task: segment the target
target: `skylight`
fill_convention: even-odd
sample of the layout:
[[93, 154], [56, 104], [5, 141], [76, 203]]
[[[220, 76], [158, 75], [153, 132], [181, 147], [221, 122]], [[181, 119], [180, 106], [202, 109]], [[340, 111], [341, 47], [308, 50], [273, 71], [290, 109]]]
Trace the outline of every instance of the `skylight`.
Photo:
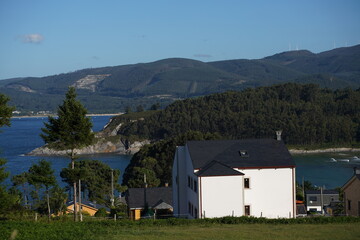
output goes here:
[[239, 153], [240, 156], [243, 157], [249, 157], [249, 155], [247, 151], [245, 150], [240, 150]]

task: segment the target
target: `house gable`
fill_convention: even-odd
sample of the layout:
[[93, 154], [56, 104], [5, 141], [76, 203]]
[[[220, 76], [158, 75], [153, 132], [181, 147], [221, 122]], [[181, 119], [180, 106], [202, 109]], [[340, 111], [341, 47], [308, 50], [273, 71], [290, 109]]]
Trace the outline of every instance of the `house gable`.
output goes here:
[[203, 177], [206, 176], [227, 176], [240, 175], [244, 175], [244, 174], [240, 172], [235, 170], [227, 165], [217, 161], [212, 161], [203, 168], [199, 171], [195, 173], [197, 174], [195, 175]]

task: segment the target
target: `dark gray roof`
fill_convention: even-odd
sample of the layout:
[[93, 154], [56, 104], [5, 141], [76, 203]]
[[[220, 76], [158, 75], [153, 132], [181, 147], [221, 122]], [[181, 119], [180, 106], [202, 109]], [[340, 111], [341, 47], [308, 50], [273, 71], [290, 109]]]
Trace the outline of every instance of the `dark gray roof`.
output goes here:
[[[145, 208], [146, 204], [149, 208], [153, 208], [157, 206], [161, 205], [161, 203], [165, 203], [172, 206], [173, 202], [172, 201], [172, 188], [170, 187], [160, 187], [156, 188], [129, 188], [126, 193], [126, 200], [129, 208]], [[146, 199], [145, 201], [145, 197], [146, 195]]]
[[[199, 169], [203, 168], [212, 161], [216, 161], [233, 168], [261, 168], [284, 167], [291, 167], [296, 165], [285, 145], [282, 141], [278, 141], [274, 139], [244, 139], [242, 140], [222, 140], [200, 141], [188, 141], [187, 144], [194, 168]], [[246, 153], [241, 156], [241, 152], [245, 152]]]
[[199, 171], [195, 174], [198, 176], [225, 176], [240, 175], [244, 175], [244, 174], [238, 171], [237, 171], [230, 167], [224, 164], [217, 161], [212, 161], [204, 167]]
[[[305, 194], [319, 194], [319, 196], [321, 192], [320, 191], [320, 190], [309, 190], [305, 191]], [[323, 194], [339, 194], [339, 192], [335, 190], [323, 190]]]

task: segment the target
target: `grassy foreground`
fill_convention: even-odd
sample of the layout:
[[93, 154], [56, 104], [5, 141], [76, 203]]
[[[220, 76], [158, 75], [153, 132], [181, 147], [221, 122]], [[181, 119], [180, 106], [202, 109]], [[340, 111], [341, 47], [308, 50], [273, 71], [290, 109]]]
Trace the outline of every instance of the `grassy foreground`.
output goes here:
[[180, 239], [251, 239], [257, 240], [262, 239], [300, 239], [309, 239], [313, 240], [320, 239], [360, 239], [360, 222], [338, 223], [314, 224], [272, 224], [268, 223], [242, 224], [227, 224], [203, 222], [203, 223], [179, 225], [171, 225], [159, 222], [155, 225], [140, 222], [136, 224], [124, 224], [120, 221], [116, 222], [108, 221], [97, 221], [77, 223], [56, 221], [49, 223], [44, 222], [14, 221], [6, 220], [8, 221], [0, 221], [0, 239], [14, 239], [18, 240], [25, 239], [29, 240], [34, 239], [49, 239], [53, 240], [60, 239], [72, 239], [81, 240], [104, 239], [108, 240], [117, 239], [169, 239], [173, 240]]

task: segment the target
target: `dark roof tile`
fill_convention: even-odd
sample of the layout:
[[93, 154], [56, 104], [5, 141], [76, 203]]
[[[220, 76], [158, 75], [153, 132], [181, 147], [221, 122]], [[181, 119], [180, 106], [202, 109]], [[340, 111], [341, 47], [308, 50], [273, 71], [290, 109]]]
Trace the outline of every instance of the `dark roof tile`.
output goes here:
[[[188, 141], [187, 144], [193, 164], [195, 169], [201, 169], [209, 163], [215, 160], [233, 168], [258, 168], [284, 167], [295, 166], [295, 163], [285, 145], [282, 141], [278, 141], [274, 139], [245, 139], [243, 140], [222, 140], [200, 141]], [[248, 153], [244, 156], [241, 156], [240, 151], [245, 151]]]
[[158, 187], [156, 188], [129, 188], [126, 193], [126, 197], [127, 203], [129, 208], [145, 208], [146, 203], [145, 202], [145, 192], [146, 194], [146, 200], [148, 207], [152, 208], [158, 205], [162, 202], [171, 205], [173, 204], [172, 199], [172, 188], [170, 187]]

